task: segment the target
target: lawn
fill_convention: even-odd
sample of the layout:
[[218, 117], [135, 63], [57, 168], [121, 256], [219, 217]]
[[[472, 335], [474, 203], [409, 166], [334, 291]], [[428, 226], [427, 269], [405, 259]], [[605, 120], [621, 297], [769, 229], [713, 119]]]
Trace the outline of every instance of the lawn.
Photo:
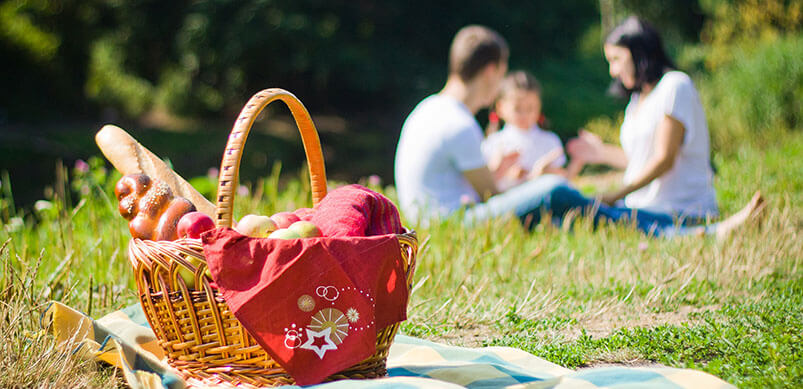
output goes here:
[[[715, 184], [723, 215], [738, 210], [758, 188], [770, 203], [764, 215], [722, 241], [711, 238], [690, 237], [668, 240], [649, 238], [625, 225], [607, 225], [594, 231], [587, 221], [579, 220], [570, 231], [544, 223], [529, 233], [512, 220], [497, 220], [467, 229], [452, 219], [418, 231], [422, 245], [404, 333], [454, 345], [517, 347], [569, 368], [614, 364], [636, 365], [655, 364], [704, 370], [740, 387], [793, 387], [803, 385], [803, 246], [801, 237], [803, 193], [803, 132], [781, 130], [772, 142], [743, 142], [726, 153], [714, 153], [718, 171]], [[87, 172], [60, 167], [46, 198], [24, 211], [10, 200], [14, 182], [1, 175], [0, 230], [0, 367], [0, 387], [106, 387], [123, 385], [121, 377], [107, 366], [79, 360], [56, 348], [51, 338], [40, 330], [39, 314], [49, 301], [57, 300], [97, 317], [137, 302], [125, 248], [129, 238], [125, 222], [118, 214], [111, 189], [119, 175], [107, 171], [102, 159], [93, 159]], [[276, 170], [253, 183], [249, 195], [237, 197], [235, 216], [250, 213], [266, 214], [310, 205], [308, 182], [304, 174], [282, 175]], [[588, 179], [578, 184], [587, 192], [607, 182]], [[395, 200], [394, 188], [373, 186]]]

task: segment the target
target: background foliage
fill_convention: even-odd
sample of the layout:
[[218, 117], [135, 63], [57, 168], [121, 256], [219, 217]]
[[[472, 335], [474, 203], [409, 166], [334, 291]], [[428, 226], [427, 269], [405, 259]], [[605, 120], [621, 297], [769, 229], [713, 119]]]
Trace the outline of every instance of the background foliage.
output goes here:
[[[14, 177], [27, 174], [42, 181], [18, 183], [17, 193], [30, 203], [43, 193], [37, 188], [53, 182], [53, 167], [59, 159], [71, 163], [98, 153], [91, 137], [103, 122], [119, 123], [149, 147], [170, 158], [181, 173], [194, 177], [217, 165], [227, 129], [244, 102], [254, 92], [269, 86], [290, 89], [308, 106], [322, 132], [329, 171], [348, 182], [374, 173], [391, 182], [393, 153], [403, 119], [421, 98], [440, 89], [445, 79], [448, 46], [455, 31], [465, 24], [482, 23], [502, 32], [512, 47], [511, 68], [531, 70], [544, 84], [544, 109], [550, 128], [566, 139], [585, 126], [604, 133], [614, 142], [623, 102], [604, 96], [609, 79], [600, 46], [605, 32], [628, 14], [640, 14], [660, 28], [672, 57], [695, 79], [705, 103], [716, 153], [734, 151], [742, 139], [762, 134], [766, 142], [776, 138], [774, 132], [800, 129], [803, 74], [801, 67], [801, 3], [789, 0], [684, 0], [666, 3], [643, 0], [593, 0], [489, 2], [471, 1], [390, 1], [379, 4], [367, 1], [271, 0], [162, 1], [146, 0], [0, 0], [0, 57], [8, 59], [0, 62], [0, 166]], [[245, 172], [264, 174], [279, 160], [292, 169], [300, 165], [304, 154], [292, 151], [296, 140], [271, 133], [261, 139], [255, 163], [245, 165]], [[184, 150], [202, 150], [202, 156], [175, 153]]]
[[[239, 101], [267, 85], [279, 85], [304, 97], [313, 106], [340, 109], [384, 109], [395, 104], [408, 103], [435, 89], [445, 76], [446, 48], [455, 31], [466, 23], [481, 22], [501, 31], [519, 51], [516, 62], [530, 65], [546, 58], [565, 58], [573, 56], [577, 40], [599, 17], [593, 0], [572, 0], [558, 3], [529, 1], [503, 5], [474, 1], [421, 1], [373, 3], [365, 1], [335, 2], [271, 0], [228, 1], [19, 1], [4, 1], [3, 51], [19, 61], [5, 62], [3, 71], [28, 71], [33, 66], [47, 80], [70, 78], [44, 91], [75, 102], [116, 108], [128, 115], [138, 115], [156, 107], [181, 115], [215, 114], [239, 107]], [[4, 100], [13, 114], [30, 108], [19, 99]], [[30, 87], [29, 80], [18, 80], [15, 91], [22, 92]]]

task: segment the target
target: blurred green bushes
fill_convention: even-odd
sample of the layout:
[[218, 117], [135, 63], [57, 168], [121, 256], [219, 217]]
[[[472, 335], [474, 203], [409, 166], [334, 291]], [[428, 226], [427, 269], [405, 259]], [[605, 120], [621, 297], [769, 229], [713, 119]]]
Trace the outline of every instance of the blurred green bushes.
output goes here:
[[783, 132], [800, 130], [803, 120], [802, 102], [803, 98], [803, 40], [800, 27], [803, 22], [803, 3], [785, 0], [701, 0], [701, 4], [712, 16], [702, 32], [702, 45], [690, 48], [685, 62], [696, 62], [701, 74], [698, 87], [706, 109], [714, 150], [731, 153], [747, 142], [762, 145], [775, 144], [783, 139]]
[[439, 88], [445, 79], [448, 45], [456, 30], [469, 23], [483, 23], [502, 32], [514, 49], [513, 65], [529, 68], [542, 61], [572, 58], [579, 38], [600, 19], [595, 0], [497, 2], [453, 0], [446, 1], [324, 2], [316, 0], [123, 1], [113, 0], [6, 0], [0, 3], [0, 52], [0, 71], [9, 76], [0, 104], [12, 119], [26, 120], [37, 115], [38, 104], [30, 104], [45, 96], [67, 112], [93, 112], [112, 108], [125, 117], [136, 117], [154, 109], [182, 116], [205, 116], [235, 113], [247, 97], [264, 87], [282, 87], [296, 93], [307, 105], [338, 112], [397, 110], [409, 111], [417, 100]]
[[685, 0], [668, 4], [642, 0], [592, 0], [494, 2], [458, 1], [321, 2], [316, 0], [127, 1], [107, 0], [3, 0], [0, 4], [0, 57], [0, 69], [5, 76], [0, 102], [0, 116], [23, 121], [75, 113], [92, 113], [112, 110], [131, 118], [155, 110], [181, 116], [204, 116], [236, 113], [245, 99], [258, 89], [276, 85], [293, 91], [309, 105], [331, 112], [392, 111], [403, 116], [420, 98], [440, 87], [445, 77], [446, 51], [455, 30], [468, 23], [482, 23], [497, 29], [508, 39], [513, 50], [510, 67], [532, 70], [545, 84], [545, 108], [557, 131], [567, 136], [590, 119], [618, 111], [622, 104], [602, 97], [608, 76], [599, 43], [610, 24], [633, 12], [645, 16], [661, 29], [671, 51], [687, 57], [686, 70], [696, 70], [714, 92], [706, 97], [712, 108], [726, 110], [716, 122], [733, 129], [786, 126], [799, 127], [799, 70], [801, 2], [786, 0]]
[[[401, 122], [419, 100], [441, 87], [446, 77], [447, 50], [454, 32], [465, 24], [482, 23], [497, 30], [508, 39], [512, 50], [510, 68], [532, 71], [544, 86], [544, 112], [552, 129], [565, 140], [583, 126], [616, 143], [624, 103], [604, 96], [610, 78], [600, 45], [607, 29], [629, 14], [640, 14], [659, 27], [670, 53], [696, 82], [708, 115], [714, 153], [737, 151], [740, 144], [751, 142], [770, 143], [801, 127], [801, 77], [803, 2], [791, 0], [680, 0], [668, 3], [649, 0], [591, 0], [490, 2], [477, 0], [354, 2], [322, 2], [318, 0], [164, 0], [0, 0], [0, 166], [0, 170], [39, 178], [36, 189], [53, 181], [49, 175], [56, 160], [70, 163], [98, 152], [81, 119], [113, 121], [130, 128], [149, 127], [137, 136], [155, 150], [169, 156], [190, 148], [207, 159], [175, 160], [182, 171], [200, 175], [217, 162], [219, 145], [202, 147], [199, 138], [208, 138], [227, 126], [249, 96], [265, 87], [282, 87], [295, 93], [315, 113], [345, 118], [344, 130], [322, 134], [331, 173], [347, 181], [375, 173], [392, 181], [392, 156]], [[258, 147], [263, 158], [255, 169], [269, 169], [276, 159], [285, 162], [286, 171], [294, 171], [304, 158], [293, 142], [265, 136]], [[187, 123], [197, 135], [192, 140], [188, 134], [149, 130], [162, 122], [134, 120], [144, 117], [168, 118], [165, 123]], [[177, 116], [201, 120], [169, 121]], [[486, 111], [477, 116], [483, 123]]]
[[797, 35], [763, 41], [750, 46], [742, 45], [732, 47], [731, 54], [733, 58], [728, 64], [721, 67], [715, 72], [703, 78], [699, 88], [706, 108], [714, 147], [721, 150], [728, 151], [738, 147], [738, 143], [753, 142], [761, 144], [774, 144], [782, 139], [779, 135], [786, 130], [800, 130], [803, 123], [803, 113], [801, 105], [803, 101], [803, 37]]

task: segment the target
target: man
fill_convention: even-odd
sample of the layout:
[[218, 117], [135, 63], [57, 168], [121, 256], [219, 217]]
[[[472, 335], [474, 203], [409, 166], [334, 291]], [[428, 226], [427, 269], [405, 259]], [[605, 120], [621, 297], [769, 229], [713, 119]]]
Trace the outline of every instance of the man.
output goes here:
[[448, 215], [464, 206], [479, 203], [498, 193], [493, 176], [502, 174], [516, 159], [516, 155], [506, 156], [493, 172], [488, 168], [481, 152], [482, 130], [474, 115], [481, 109], [489, 106], [495, 100], [501, 81], [507, 72], [509, 51], [506, 41], [496, 32], [486, 27], [473, 25], [462, 28], [453, 39], [449, 55], [449, 72], [446, 84], [440, 92], [430, 96], [419, 103], [404, 123], [396, 153], [395, 166], [395, 178], [401, 209], [409, 220], [423, 221], [435, 217]]

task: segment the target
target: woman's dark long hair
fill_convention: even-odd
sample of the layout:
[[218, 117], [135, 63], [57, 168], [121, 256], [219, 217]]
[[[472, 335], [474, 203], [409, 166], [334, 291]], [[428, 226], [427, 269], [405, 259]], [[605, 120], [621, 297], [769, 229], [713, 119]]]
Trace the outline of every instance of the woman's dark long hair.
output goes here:
[[635, 66], [635, 84], [632, 90], [626, 89], [619, 79], [614, 79], [609, 88], [608, 93], [615, 96], [627, 97], [633, 92], [639, 92], [645, 84], [656, 83], [668, 71], [676, 68], [673, 62], [666, 53], [659, 32], [648, 23], [634, 16], [630, 16], [626, 20], [611, 31], [605, 40], [605, 44], [620, 46], [629, 49]]

